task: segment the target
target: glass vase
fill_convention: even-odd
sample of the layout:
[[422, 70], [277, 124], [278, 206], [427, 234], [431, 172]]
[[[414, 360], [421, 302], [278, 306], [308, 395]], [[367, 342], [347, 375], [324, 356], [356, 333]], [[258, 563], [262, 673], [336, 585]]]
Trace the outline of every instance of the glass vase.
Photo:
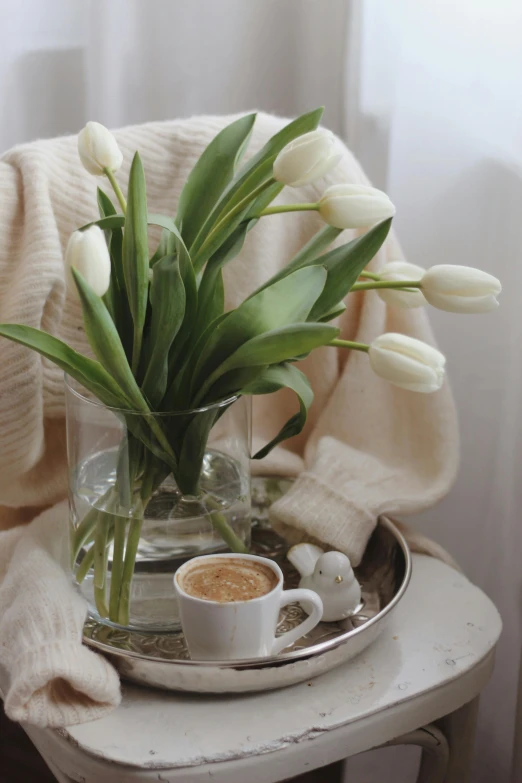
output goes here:
[[247, 551], [250, 543], [250, 478], [251, 398], [235, 397], [195, 410], [144, 414], [105, 407], [71, 378], [66, 378], [66, 413], [72, 555], [75, 577], [89, 603], [91, 617], [109, 625], [137, 630], [166, 631], [178, 627], [179, 621], [173, 585], [173, 574], [179, 565], [194, 556], [222, 550]]

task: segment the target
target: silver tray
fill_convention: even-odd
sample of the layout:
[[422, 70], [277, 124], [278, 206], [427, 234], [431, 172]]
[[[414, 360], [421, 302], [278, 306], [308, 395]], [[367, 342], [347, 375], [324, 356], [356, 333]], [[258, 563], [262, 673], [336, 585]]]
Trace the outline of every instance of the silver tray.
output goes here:
[[[334, 623], [321, 623], [306, 636], [277, 656], [237, 661], [200, 661], [190, 660], [181, 630], [162, 634], [120, 630], [108, 627], [89, 619], [84, 627], [84, 642], [108, 657], [124, 679], [161, 689], [206, 693], [235, 693], [279, 688], [313, 678], [351, 659], [374, 641], [384, 628], [405, 592], [411, 575], [411, 556], [405, 539], [389, 519], [382, 516], [368, 544], [362, 563], [354, 570], [362, 588], [362, 605], [350, 619]], [[270, 504], [288, 488], [290, 481], [278, 479], [253, 479], [253, 552], [275, 559], [284, 570], [286, 587], [296, 587], [299, 580], [298, 574], [285, 558], [286, 545], [270, 528], [267, 517]], [[283, 609], [278, 626], [278, 633], [283, 633], [301, 622], [304, 616], [300, 606], [293, 605]]]

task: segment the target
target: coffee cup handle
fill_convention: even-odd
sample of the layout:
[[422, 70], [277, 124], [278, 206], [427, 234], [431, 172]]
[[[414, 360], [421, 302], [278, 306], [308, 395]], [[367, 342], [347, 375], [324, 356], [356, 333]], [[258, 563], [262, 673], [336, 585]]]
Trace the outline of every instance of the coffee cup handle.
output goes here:
[[275, 639], [272, 647], [271, 654], [276, 655], [313, 629], [321, 620], [323, 612], [323, 604], [319, 595], [314, 591], [307, 589], [294, 589], [281, 592], [280, 609], [292, 603], [303, 603], [308, 604], [311, 609], [308, 618], [301, 623], [296, 627], [286, 632]]

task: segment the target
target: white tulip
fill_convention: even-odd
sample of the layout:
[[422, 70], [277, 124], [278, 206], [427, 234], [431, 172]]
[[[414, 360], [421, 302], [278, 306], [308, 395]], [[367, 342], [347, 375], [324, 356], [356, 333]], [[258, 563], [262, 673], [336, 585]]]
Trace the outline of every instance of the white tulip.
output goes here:
[[371, 367], [376, 374], [395, 385], [408, 390], [425, 393], [430, 393], [438, 390], [442, 386], [444, 378], [445, 357], [440, 351], [422, 341], [402, 334], [392, 333], [386, 333], [375, 339], [371, 344], [368, 351]]
[[395, 208], [388, 196], [384, 192], [369, 186], [352, 184], [341, 184], [328, 187], [319, 202], [319, 211], [325, 222], [335, 227], [343, 229], [369, 227], [388, 218], [392, 217], [395, 213]]
[[83, 165], [89, 173], [100, 176], [104, 174], [104, 168], [114, 172], [120, 168], [123, 160], [123, 156], [114, 136], [106, 127], [97, 122], [90, 121], [78, 135], [78, 152]]
[[434, 266], [427, 270], [422, 279], [422, 291], [427, 301], [435, 307], [444, 311], [469, 314], [488, 312], [497, 308], [499, 304], [496, 297], [500, 294], [502, 287], [500, 281], [493, 276], [481, 270], [465, 266], [443, 264]]
[[337, 165], [343, 156], [333, 133], [325, 129], [319, 129], [314, 131], [304, 134], [291, 142], [279, 153], [273, 165], [273, 175], [276, 180], [289, 186], [296, 187], [312, 182], [322, 177]]
[[[107, 292], [110, 282], [111, 267], [110, 256], [103, 232], [98, 226], [94, 225], [83, 231], [76, 231], [71, 235], [66, 249], [65, 260], [68, 270], [74, 267], [82, 276], [96, 294], [101, 297]], [[73, 290], [77, 290], [73, 279]]]
[[[379, 278], [384, 281], [396, 282], [405, 281], [420, 281], [423, 277], [425, 271], [422, 267], [401, 260], [397, 260], [385, 264], [379, 271]], [[409, 291], [397, 289], [377, 289], [380, 298], [390, 306], [403, 309], [416, 308], [425, 305], [426, 301], [421, 291], [417, 288]]]

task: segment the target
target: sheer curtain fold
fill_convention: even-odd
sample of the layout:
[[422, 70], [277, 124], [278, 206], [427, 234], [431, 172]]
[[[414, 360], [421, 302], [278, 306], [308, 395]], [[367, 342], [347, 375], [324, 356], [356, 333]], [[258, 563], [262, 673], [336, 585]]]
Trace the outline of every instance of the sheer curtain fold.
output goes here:
[[[518, 557], [522, 542], [522, 527], [518, 521], [522, 495], [519, 467], [522, 455], [522, 365], [520, 354], [522, 323], [517, 296], [522, 284], [522, 101], [522, 5], [519, 0], [440, 0], [436, 3], [398, 0], [394, 3], [345, 0], [49, 0], [3, 0], [0, 39], [0, 151], [35, 138], [76, 132], [90, 118], [112, 127], [194, 114], [229, 113], [257, 107], [291, 117], [324, 103], [326, 125], [343, 135], [376, 185], [387, 189], [397, 206], [396, 226], [408, 259], [419, 264], [458, 263], [481, 267], [500, 277], [506, 285], [500, 310], [486, 317], [431, 313], [440, 345], [446, 354], [462, 426], [462, 469], [455, 489], [441, 505], [419, 517], [416, 523], [450, 550], [475, 582], [488, 591], [501, 610], [506, 624], [493, 683], [485, 695], [481, 714], [474, 783], [508, 783], [520, 635], [522, 580]], [[382, 783], [401, 775], [386, 764], [374, 776]]]
[[506, 621], [493, 680], [485, 694], [480, 715], [474, 783], [508, 782], [521, 636], [522, 573], [519, 565], [522, 540], [520, 521], [522, 452], [522, 364], [520, 346], [522, 319], [518, 301], [522, 283], [522, 104], [517, 98], [522, 89], [522, 6], [518, 0], [440, 0], [436, 4], [401, 0], [383, 13], [379, 4], [360, 3], [360, 52], [355, 64], [358, 68], [356, 113], [349, 125], [351, 145], [376, 183], [387, 190], [397, 207], [396, 228], [409, 261], [425, 266], [445, 262], [481, 267], [500, 278], [505, 283], [499, 310], [487, 317], [468, 317], [430, 311], [439, 344], [446, 354], [460, 418], [462, 441], [462, 468], [453, 493], [436, 508], [418, 517], [417, 524], [451, 551], [473, 581], [489, 592]]
[[90, 0], [87, 80], [89, 113], [110, 126], [202, 113], [231, 113], [256, 106], [284, 115], [299, 113], [325, 102], [330, 126], [341, 131], [344, 42], [349, 6], [344, 0], [327, 0], [328, 15], [322, 3], [297, 0], [219, 0], [191, 0], [190, 4], [180, 0], [116, 0], [110, 4], [100, 0]]
[[110, 0], [24, 0], [23, 4], [8, 0], [3, 5], [0, 57], [0, 97], [3, 121], [0, 131], [0, 150], [37, 137], [76, 131], [88, 119], [94, 118], [110, 127], [202, 113], [230, 113], [257, 107], [283, 115], [299, 114], [318, 105], [326, 104], [325, 120], [336, 132], [342, 132], [345, 39], [350, 7], [346, 0], [218, 0]]

